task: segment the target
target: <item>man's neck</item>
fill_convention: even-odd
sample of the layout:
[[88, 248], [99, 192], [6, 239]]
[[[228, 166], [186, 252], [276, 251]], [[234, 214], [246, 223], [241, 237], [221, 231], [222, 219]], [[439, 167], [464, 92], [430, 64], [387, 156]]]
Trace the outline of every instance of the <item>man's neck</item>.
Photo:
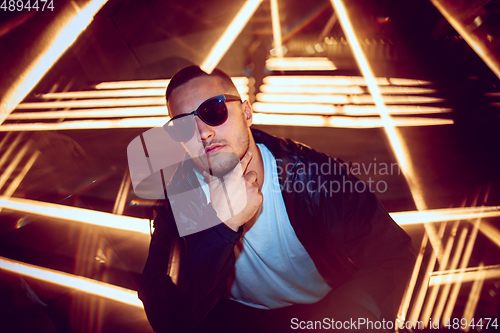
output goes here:
[[257, 176], [257, 181], [259, 185], [259, 190], [261, 190], [265, 180], [264, 167], [262, 155], [260, 149], [255, 143], [253, 140], [252, 140], [249, 146], [249, 150], [253, 155], [253, 157], [249, 165], [248, 164], [247, 172], [252, 171], [256, 172]]

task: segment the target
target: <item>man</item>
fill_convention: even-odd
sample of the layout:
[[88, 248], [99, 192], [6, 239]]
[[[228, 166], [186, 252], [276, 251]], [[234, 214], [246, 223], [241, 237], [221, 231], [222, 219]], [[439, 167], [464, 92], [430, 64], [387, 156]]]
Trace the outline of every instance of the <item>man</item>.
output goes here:
[[[413, 266], [414, 257], [410, 239], [393, 221], [366, 187], [360, 192], [348, 186], [339, 191], [331, 191], [330, 184], [354, 183], [358, 181], [342, 163], [301, 144], [273, 137], [251, 128], [252, 108], [248, 101], [242, 102], [232, 80], [218, 69], [209, 75], [194, 65], [178, 71], [172, 78], [166, 92], [167, 105], [172, 121], [164, 127], [186, 150], [190, 159], [180, 166], [167, 188], [169, 198], [180, 189], [192, 191], [191, 199], [167, 200], [158, 207], [149, 253], [139, 293], [152, 327], [157, 332], [217, 331], [222, 332], [264, 331], [283, 332], [301, 329], [373, 330], [357, 322], [358, 318], [373, 322], [394, 321], [402, 295]], [[198, 226], [203, 219], [206, 226], [188, 234], [181, 230], [185, 222]], [[195, 129], [186, 125], [194, 119]]]

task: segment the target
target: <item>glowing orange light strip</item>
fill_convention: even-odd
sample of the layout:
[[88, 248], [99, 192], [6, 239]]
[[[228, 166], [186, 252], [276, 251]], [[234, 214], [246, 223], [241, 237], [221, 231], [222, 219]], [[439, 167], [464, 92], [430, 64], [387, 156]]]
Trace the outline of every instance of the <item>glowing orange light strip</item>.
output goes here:
[[13, 120], [22, 119], [26, 120], [31, 119], [44, 119], [77, 118], [104, 118], [127, 117], [150, 116], [166, 116], [168, 113], [166, 106], [143, 106], [139, 107], [109, 108], [103, 108], [80, 109], [76, 110], [54, 111], [22, 112], [16, 112], [9, 115], [8, 119]]
[[329, 104], [348, 104], [351, 102], [348, 96], [343, 95], [325, 94], [310, 95], [292, 94], [273, 94], [259, 93], [256, 97], [258, 101], [262, 102], [283, 103], [306, 103]]
[[362, 51], [356, 36], [349, 20], [344, 6], [340, 0], [331, 0], [340, 22], [355, 56], [356, 60], [365, 80], [381, 118], [384, 123], [384, 128], [388, 137], [397, 160], [400, 165], [403, 172], [409, 183], [414, 200], [419, 210], [424, 210], [426, 206], [422, 198], [422, 191], [415, 179], [413, 168], [409, 160], [409, 153], [403, 144], [401, 139], [395, 129], [394, 121], [390, 116], [382, 98], [377, 82]]
[[[3, 138], [0, 143], [0, 151], [3, 151], [3, 147], [8, 140], [9, 140], [13, 133], [9, 132]], [[8, 157], [5, 157], [5, 153], [6, 154], [5, 152], [2, 157], [2, 159]], [[0, 168], [3, 163], [0, 159]], [[9, 147], [12, 147], [12, 144], [10, 144]]]
[[[144, 80], [124, 81], [104, 82], [100, 83], [95, 86], [96, 89], [123, 89], [146, 88], [159, 88], [166, 89], [170, 81], [169, 79], [165, 80]], [[237, 87], [242, 86], [247, 86], [249, 82], [249, 79], [245, 77], [231, 77], [232, 81]]]
[[9, 164], [3, 171], [3, 172], [0, 176], [0, 188], [2, 188], [9, 179], [16, 169], [17, 167], [28, 151], [32, 143], [31, 141], [27, 141], [17, 153], [10, 163]]
[[145, 97], [143, 98], [124, 98], [102, 99], [86, 99], [62, 101], [23, 103], [18, 105], [17, 110], [26, 109], [40, 109], [63, 108], [81, 108], [102, 107], [125, 106], [143, 106], [150, 105], [165, 106], [165, 99], [162, 97]]
[[[293, 85], [273, 85], [265, 84], [260, 86], [260, 91], [266, 93], [292, 93], [315, 94], [326, 94], [330, 93], [343, 94], [363, 94], [367, 92], [364, 89], [359, 86], [338, 86], [332, 87], [328, 85], [299, 85], [301, 86]], [[425, 94], [434, 94], [438, 90], [430, 88], [399, 86], [383, 85], [378, 87], [383, 94], [406, 94], [410, 95]]]
[[[473, 223], [470, 234], [468, 236], [468, 241], [466, 246], [463, 252], [460, 264], [458, 269], [464, 269], [468, 267], [469, 263], [476, 240], [479, 229], [479, 225], [481, 224], [481, 219], [476, 219]], [[442, 320], [445, 322], [451, 318], [457, 300], [460, 292], [462, 281], [456, 281], [448, 298], [447, 303], [442, 316]], [[461, 276], [458, 277], [460, 280]]]
[[[41, 152], [37, 150], [31, 156], [24, 166], [18, 174], [11, 182], [8, 186], [6, 190], [4, 191], [3, 196], [7, 197], [11, 197], [15, 192], [19, 185], [22, 181], [35, 162], [39, 156]], [[0, 206], [0, 212], [2, 208]]]
[[113, 214], [122, 215], [127, 199], [131, 182], [130, 178], [129, 169], [126, 169], [119, 189], [113, 210]]
[[74, 275], [50, 269], [40, 267], [5, 258], [0, 258], [0, 269], [30, 277], [35, 279], [70, 288], [83, 292], [117, 301], [126, 304], [142, 308], [142, 302], [138, 299], [136, 291], [120, 287], [88, 278]]
[[[458, 265], [463, 249], [465, 245], [465, 241], [467, 236], [468, 231], [467, 227], [461, 230], [461, 231], [456, 244], [453, 257], [449, 267], [450, 270], [454, 270]], [[441, 318], [444, 308], [449, 298], [450, 288], [451, 290], [451, 284], [445, 284], [441, 291], [437, 304], [434, 308], [433, 315], [432, 313], [432, 318]]]
[[476, 53], [487, 65], [495, 74], [500, 79], [500, 68], [499, 64], [495, 61], [491, 55], [491, 53], [485, 46], [480, 44], [479, 39], [471, 33], [469, 33], [463, 25], [455, 19], [441, 3], [441, 1], [435, 0], [430, 0], [433, 4], [450, 24]]
[[344, 95], [353, 94], [364, 94], [365, 90], [359, 86], [335, 86], [333, 87], [329, 85], [278, 85], [264, 84], [260, 86], [259, 90], [264, 93], [290, 93], [313, 94], [346, 94]]
[[[428, 260], [420, 287], [413, 301], [413, 305], [407, 320], [414, 322], [417, 321], [427, 293], [429, 287], [428, 282], [430, 278], [430, 274], [434, 269], [438, 255], [437, 251], [432, 251]], [[437, 235], [438, 237], [442, 238], [446, 227], [446, 223], [441, 223]]]
[[64, 52], [68, 48], [71, 46], [78, 36], [92, 21], [94, 16], [108, 0], [95, 0], [88, 3], [85, 8], [81, 10], [65, 24], [51, 41], [46, 41], [49, 45], [44, 53], [39, 56], [32, 64], [20, 77], [14, 84], [7, 93], [8, 95], [6, 102], [0, 106], [0, 124], [4, 121], [6, 117], [27, 95]]
[[[439, 264], [438, 270], [441, 271], [445, 270], [448, 264], [451, 255], [451, 251], [455, 241], [458, 228], [460, 221], [455, 221], [453, 224], [452, 229], [447, 241], [443, 255], [443, 260]], [[428, 323], [431, 317], [432, 311], [435, 305], [438, 294], [440, 287], [432, 286], [429, 294], [426, 301], [425, 305], [422, 310], [422, 313], [420, 317], [425, 323]]]
[[[24, 136], [24, 133], [19, 133], [21, 134], [17, 135], [13, 141], [14, 142], [9, 143], [9, 145], [6, 151], [4, 151], [1, 158], [0, 159], [0, 168], [2, 168], [5, 163], [8, 159], [14, 150], [15, 150], [23, 136]], [[7, 134], [5, 138], [6, 139], [9, 135]], [[6, 140], [5, 142], [3, 143], [7, 142]], [[1, 125], [0, 127], [1, 129]]]
[[484, 220], [480, 225], [479, 228], [480, 231], [492, 241], [500, 248], [500, 231], [496, 228]]
[[25, 212], [31, 214], [89, 224], [141, 233], [150, 235], [149, 220], [119, 215], [73, 207], [54, 204], [31, 200], [27, 199], [17, 198], [0, 197], [0, 207], [17, 211]]
[[162, 97], [165, 95], [165, 88], [148, 88], [144, 89], [110, 89], [104, 90], [82, 91], [56, 92], [43, 94], [38, 97], [46, 99], [66, 99], [89, 98], [99, 98], [122, 97], [151, 97], [155, 96]]
[[420, 86], [425, 85], [431, 85], [432, 83], [431, 81], [421, 80], [412, 79], [398, 78], [387, 78], [388, 82], [392, 85], [411, 86], [416, 85]]
[[493, 266], [488, 266], [469, 268], [446, 271], [432, 272], [429, 284], [431, 286], [436, 285], [449, 284], [459, 282], [469, 282], [474, 280], [479, 277], [486, 279], [492, 279], [500, 277], [500, 265]]
[[303, 17], [301, 21], [297, 22], [294, 22], [289, 31], [282, 37], [282, 41], [285, 42], [289, 40], [299, 33], [318, 18], [321, 14], [325, 13], [328, 9], [328, 5], [324, 4], [323, 6], [317, 6], [315, 10], [311, 12], [307, 16]]
[[[307, 76], [268, 76], [263, 79], [263, 83], [271, 85], [286, 86], [299, 86], [310, 85], [317, 86], [315, 85], [342, 86], [353, 86], [366, 85], [366, 81], [363, 77], [359, 76]], [[388, 85], [389, 81], [385, 78], [377, 78], [377, 83]]]
[[[387, 94], [380, 98], [382, 98], [384, 105], [388, 113], [388, 109], [385, 104], [419, 104], [440, 103], [446, 100], [443, 98], [427, 96], [398, 95], [387, 95]], [[351, 97], [351, 103], [356, 104], [364, 104], [373, 103], [377, 104], [376, 100], [373, 96], [367, 95], [355, 95]], [[377, 110], [379, 109], [377, 106]]]
[[[335, 127], [337, 128], [373, 128], [384, 127], [381, 119], [370, 117], [344, 117], [342, 116], [328, 117], [317, 115], [303, 115], [299, 116], [295, 115], [282, 115], [262, 113], [255, 113], [253, 124], [272, 125], [305, 126]], [[395, 126], [421, 126], [442, 125], [451, 124], [452, 120], [432, 118], [407, 118], [400, 117], [395, 121]]]
[[379, 88], [382, 94], [405, 94], [409, 95], [422, 94], [433, 94], [439, 92], [435, 89], [431, 88], [424, 88], [416, 86], [401, 86], [388, 85], [384, 86], [379, 86]]
[[217, 42], [206, 58], [200, 66], [201, 69], [210, 74], [220, 61], [229, 48], [260, 4], [262, 0], [247, 0], [243, 6]]
[[126, 81], [122, 81], [104, 82], [100, 83], [95, 86], [96, 89], [123, 89], [146, 88], [159, 88], [166, 89], [170, 81], [169, 79], [165, 80], [142, 80]]
[[[481, 296], [481, 290], [482, 290], [485, 278], [484, 269], [483, 271], [484, 263], [480, 262], [478, 269], [479, 269], [478, 273], [480, 273], [476, 278], [473, 283], [466, 306], [463, 313], [462, 317], [466, 319], [466, 321], [470, 323], [472, 320], [476, 311], [477, 305]], [[465, 332], [471, 331], [469, 325], [465, 330]]]
[[[18, 174], [11, 181], [2, 195], [5, 197], [11, 197], [14, 193], [26, 175], [33, 165], [40, 154], [40, 151], [36, 150], [32, 155]], [[18, 164], [14, 159], [10, 166], [6, 168], [5, 173], [10, 177]], [[9, 170], [12, 164], [15, 164], [14, 169]], [[4, 209], [0, 206], [0, 212]], [[0, 188], [2, 188], [4, 184], [1, 184]]]
[[302, 58], [300, 57], [288, 57], [284, 58], [283, 57], [279, 58], [271, 58], [267, 60], [265, 65], [268, 70], [276, 71], [280, 70], [295, 71], [328, 70], [334, 70], [337, 68], [332, 61], [327, 58], [319, 57]]
[[[256, 102], [252, 105], [255, 112], [270, 113], [301, 114], [308, 115], [312, 114], [327, 115], [338, 115], [361, 116], [373, 116], [378, 114], [374, 105], [342, 105], [320, 104], [300, 104], [278, 103], [266, 103]], [[447, 113], [452, 112], [452, 109], [446, 108], [423, 106], [415, 106], [393, 105], [388, 107], [390, 114], [405, 115], [412, 115]]]
[[[42, 202], [27, 199], [2, 197], [0, 195], [0, 207], [33, 214], [91, 224], [107, 227], [115, 228], [149, 234], [149, 220], [124, 216], [60, 205]], [[393, 212], [389, 214], [399, 225], [403, 225], [419, 223], [431, 223], [454, 220], [465, 220], [477, 218], [496, 217], [500, 216], [500, 206], [491, 206], [487, 207], [473, 207], [431, 210], [425, 211]], [[485, 228], [483, 231], [486, 235], [491, 234], [491, 230]], [[497, 244], [500, 248], [500, 238], [497, 238]], [[496, 229], [496, 235], [500, 234]], [[482, 227], [486, 224], [482, 222]]]
[[404, 321], [406, 318], [408, 309], [412, 298], [413, 292], [416, 286], [417, 280], [419, 274], [418, 274], [422, 265], [424, 255], [428, 240], [428, 234], [424, 233], [421, 244], [412, 273], [407, 289], [406, 289], [402, 300], [400, 306], [397, 317], [399, 321]]
[[70, 121], [58, 123], [35, 123], [29, 124], [25, 123], [15, 124], [4, 124], [0, 126], [0, 132], [13, 131], [37, 131], [60, 130], [71, 130], [94, 129], [132, 128], [149, 128], [157, 126], [161, 126], [167, 122], [170, 118], [168, 117], [149, 117], [145, 118], [134, 118], [114, 120], [98, 120], [76, 121]]
[[272, 23], [273, 33], [274, 43], [274, 47], [276, 51], [276, 56], [280, 58], [283, 56], [282, 42], [281, 35], [281, 31], [279, 13], [278, 4], [277, 0], [270, 0], [271, 6]]
[[496, 217], [500, 216], [500, 206], [487, 206], [485, 207], [470, 207], [460, 208], [438, 209], [423, 211], [396, 212], [389, 215], [400, 225], [405, 225], [419, 223], [430, 223], [447, 221], [458, 220], [466, 220], [478, 218]]
[[[263, 79], [263, 83], [273, 85], [293, 86], [316, 85], [328, 85], [335, 86], [339, 85], [344, 86], [360, 85], [363, 86], [368, 84], [363, 76], [309, 76], [305, 75], [297, 76], [290, 76], [268, 76]], [[428, 81], [393, 78], [384, 78], [378, 77], [374, 79], [378, 85], [385, 85], [416, 86], [429, 85], [433, 82]]]
[[[298, 94], [284, 93], [278, 94], [258, 93], [256, 99], [261, 102], [288, 103], [305, 103], [328, 104], [370, 104], [374, 103], [375, 98], [368, 94], [347, 96], [340, 94]], [[418, 104], [437, 103], [445, 101], [443, 98], [420, 96], [396, 95], [386, 95], [382, 98], [384, 103], [397, 104]], [[377, 110], [380, 108], [377, 105]]]
[[257, 113], [253, 113], [253, 124], [270, 125], [307, 126], [328, 126], [328, 118], [322, 116], [306, 115], [299, 116], [281, 115], [269, 114]]

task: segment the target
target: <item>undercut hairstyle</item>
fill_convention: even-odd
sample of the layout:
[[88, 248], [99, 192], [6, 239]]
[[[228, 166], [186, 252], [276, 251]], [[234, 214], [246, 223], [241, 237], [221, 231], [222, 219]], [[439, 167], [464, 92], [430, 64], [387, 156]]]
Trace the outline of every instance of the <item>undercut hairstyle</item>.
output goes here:
[[224, 89], [231, 91], [239, 96], [239, 94], [232, 80], [226, 73], [219, 69], [214, 69], [211, 74], [209, 74], [202, 70], [199, 66], [193, 65], [184, 68], [175, 73], [171, 79], [166, 90], [166, 94], [165, 94], [167, 103], [168, 103], [171, 93], [177, 88], [187, 83], [193, 79], [200, 77], [215, 77], [219, 78]]

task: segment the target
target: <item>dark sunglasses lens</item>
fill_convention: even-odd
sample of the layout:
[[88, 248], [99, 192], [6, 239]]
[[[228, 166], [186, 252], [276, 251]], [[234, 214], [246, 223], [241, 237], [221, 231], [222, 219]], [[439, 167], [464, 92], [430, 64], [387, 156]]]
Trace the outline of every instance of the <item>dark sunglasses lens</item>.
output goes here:
[[169, 121], [164, 127], [174, 140], [181, 142], [186, 142], [190, 140], [193, 136], [195, 132], [195, 126], [194, 117], [191, 115]]
[[215, 99], [212, 99], [205, 102], [199, 107], [198, 112], [198, 116], [207, 124], [212, 126], [216, 126], [220, 125], [226, 121], [228, 115], [226, 105], [223, 99], [219, 98]]

